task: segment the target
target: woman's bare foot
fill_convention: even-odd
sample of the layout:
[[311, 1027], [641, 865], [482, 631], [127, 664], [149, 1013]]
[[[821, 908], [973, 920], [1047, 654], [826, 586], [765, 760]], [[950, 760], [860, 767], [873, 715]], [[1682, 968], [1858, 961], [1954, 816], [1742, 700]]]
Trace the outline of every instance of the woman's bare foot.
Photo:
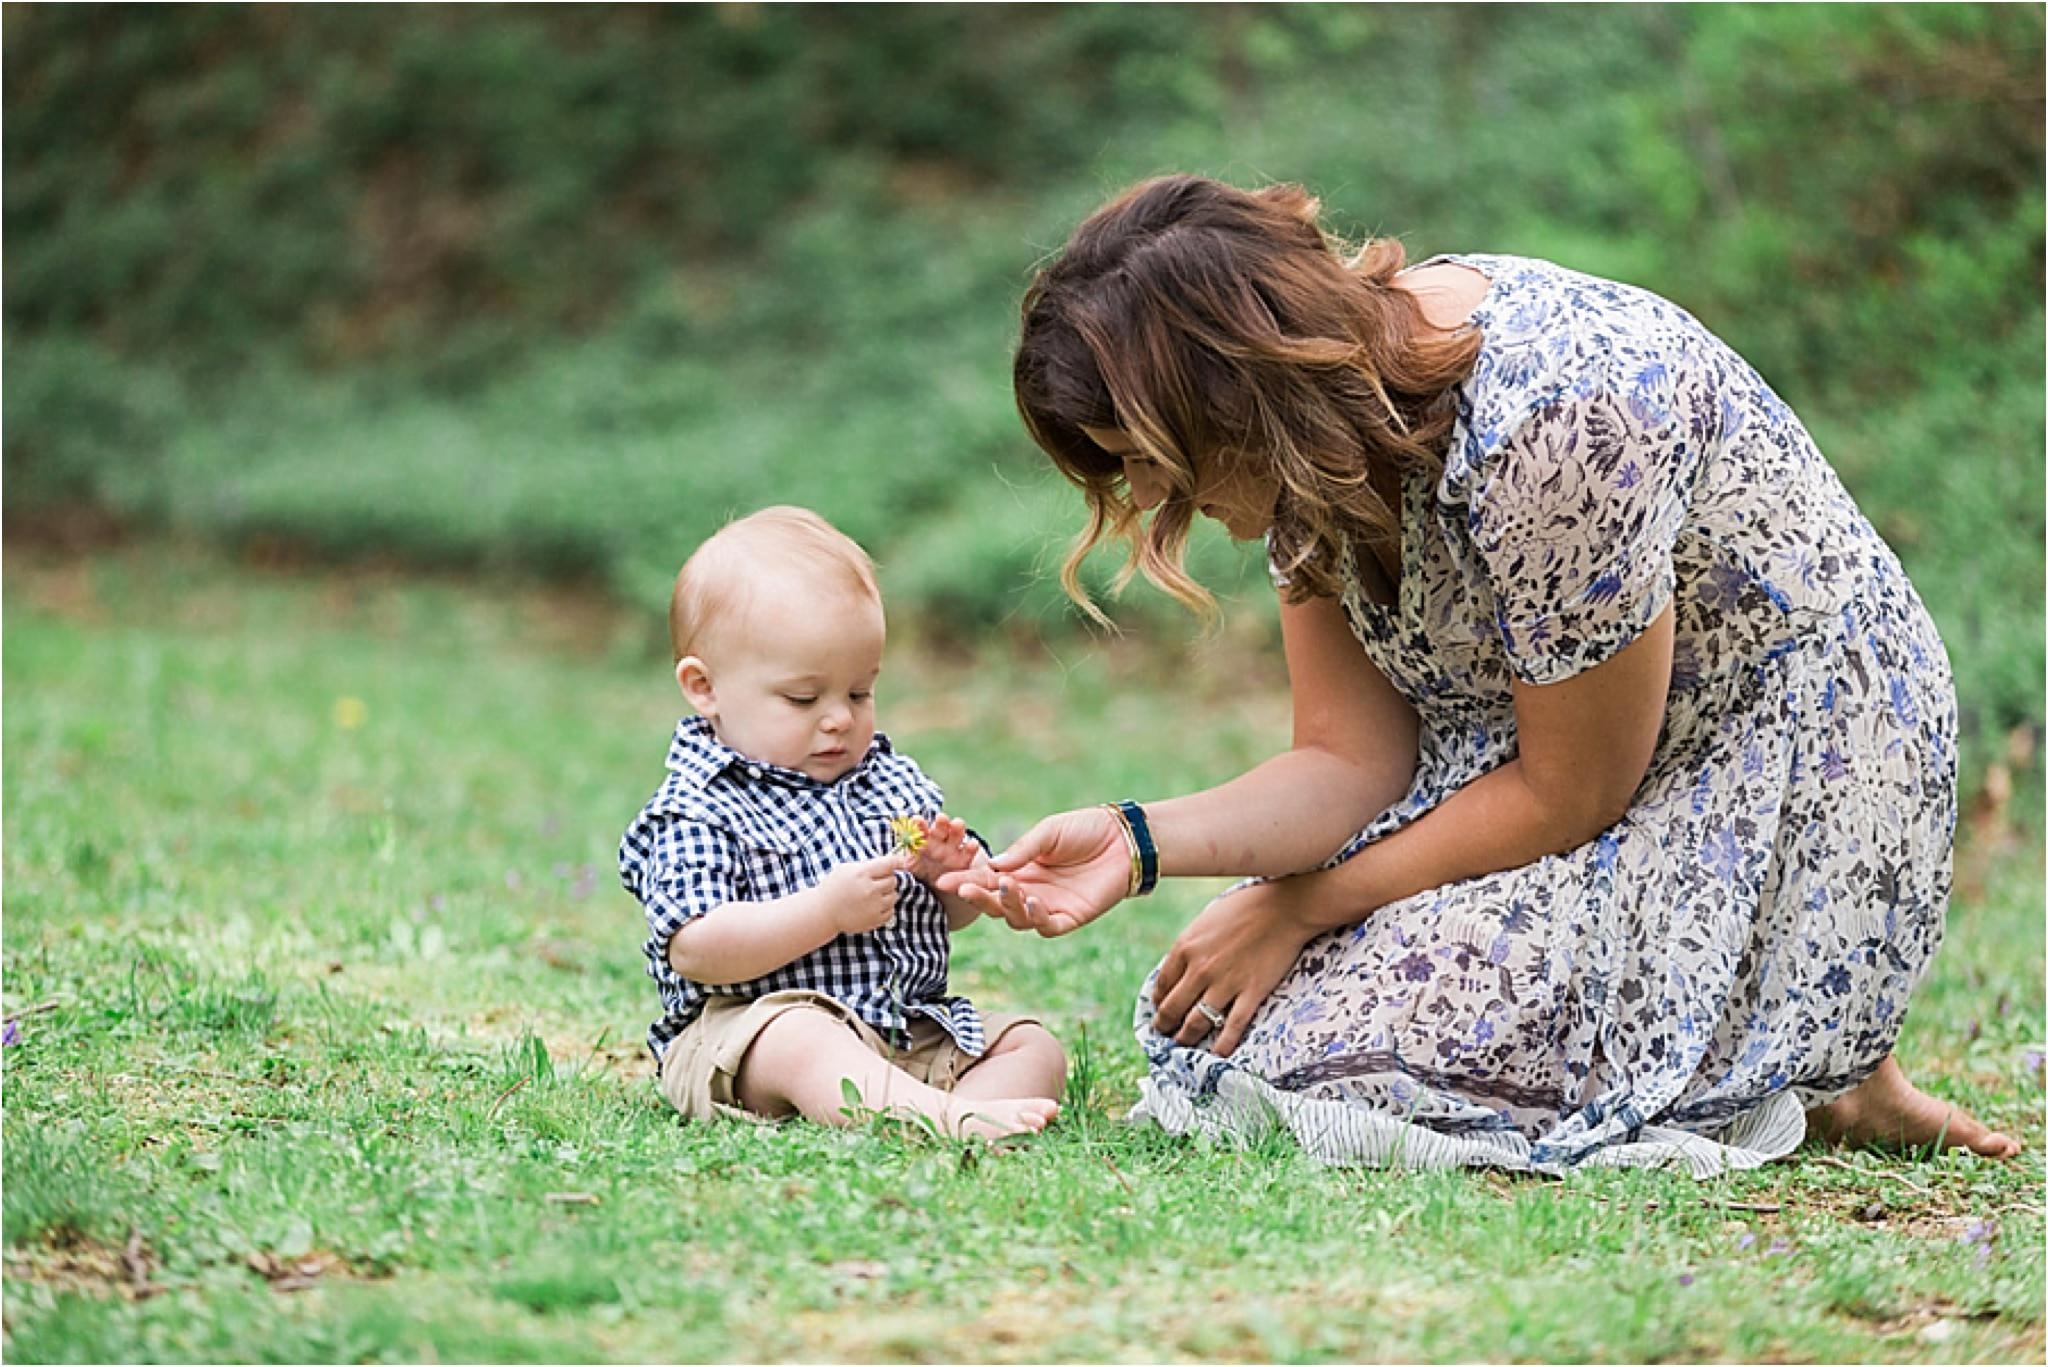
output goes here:
[[1961, 1147], [1985, 1157], [2002, 1159], [2017, 1155], [2021, 1146], [2014, 1138], [1990, 1129], [1965, 1112], [1915, 1089], [1894, 1059], [1888, 1056], [1872, 1075], [1847, 1094], [1806, 1113], [1810, 1130], [1831, 1143], [1904, 1149], [1921, 1148], [1938, 1143], [1945, 1148]]
[[948, 1131], [962, 1137], [975, 1137], [989, 1140], [1042, 1131], [1059, 1113], [1058, 1102], [1044, 1098], [982, 1099], [953, 1098], [947, 1109], [951, 1114], [940, 1121]]

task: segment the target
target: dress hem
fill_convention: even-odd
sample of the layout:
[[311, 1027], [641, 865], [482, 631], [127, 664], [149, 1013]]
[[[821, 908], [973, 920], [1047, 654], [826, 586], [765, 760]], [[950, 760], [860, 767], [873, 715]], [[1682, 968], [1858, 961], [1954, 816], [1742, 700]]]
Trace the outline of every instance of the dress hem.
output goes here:
[[1553, 1147], [1507, 1129], [1459, 1135], [1443, 1133], [1398, 1117], [1333, 1100], [1286, 1092], [1235, 1068], [1218, 1078], [1214, 1091], [1198, 1101], [1181, 1088], [1162, 1085], [1155, 1074], [1141, 1082], [1141, 1099], [1126, 1118], [1134, 1123], [1152, 1123], [1175, 1135], [1198, 1134], [1229, 1145], [1247, 1147], [1285, 1129], [1312, 1160], [1331, 1166], [1361, 1166], [1426, 1170], [1481, 1166], [1562, 1177], [1589, 1168], [1679, 1168], [1702, 1180], [1727, 1172], [1752, 1169], [1792, 1153], [1806, 1137], [1805, 1109], [1790, 1091], [1781, 1091], [1708, 1135], [1663, 1126], [1645, 1125], [1627, 1142], [1597, 1146], [1569, 1160], [1545, 1152]]

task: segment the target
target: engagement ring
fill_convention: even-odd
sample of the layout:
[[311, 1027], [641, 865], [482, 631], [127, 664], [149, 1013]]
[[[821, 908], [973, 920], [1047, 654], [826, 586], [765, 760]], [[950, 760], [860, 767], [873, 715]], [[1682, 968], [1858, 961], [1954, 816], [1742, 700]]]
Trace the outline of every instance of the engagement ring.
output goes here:
[[1210, 1024], [1212, 1028], [1220, 1030], [1224, 1026], [1226, 1019], [1225, 1014], [1212, 1007], [1205, 1002], [1197, 1002], [1195, 1008]]

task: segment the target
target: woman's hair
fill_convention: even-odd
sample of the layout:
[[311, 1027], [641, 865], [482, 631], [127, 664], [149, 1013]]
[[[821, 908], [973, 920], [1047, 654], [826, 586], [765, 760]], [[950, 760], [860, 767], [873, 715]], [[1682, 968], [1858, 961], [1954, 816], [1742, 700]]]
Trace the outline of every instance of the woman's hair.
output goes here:
[[813, 511], [780, 504], [730, 522], [698, 547], [677, 574], [667, 616], [675, 661], [700, 652], [706, 631], [736, 615], [750, 601], [752, 588], [770, 573], [804, 572], [816, 577], [820, 583], [880, 604], [881, 595], [872, 561], [858, 544]]
[[[1412, 294], [1391, 285], [1406, 256], [1396, 239], [1371, 239], [1346, 260], [1317, 223], [1319, 202], [1298, 184], [1246, 191], [1200, 177], [1172, 176], [1140, 183], [1092, 213], [1027, 288], [1014, 370], [1015, 399], [1032, 438], [1087, 498], [1091, 517], [1061, 569], [1065, 591], [1089, 615], [1105, 621], [1079, 580], [1079, 566], [1101, 540], [1120, 537], [1132, 550], [1116, 588], [1138, 571], [1198, 614], [1214, 616], [1214, 600], [1182, 566], [1199, 474], [1227, 478], [1240, 468], [1278, 483], [1273, 550], [1291, 602], [1339, 592], [1342, 557], [1356, 547], [1397, 547], [1400, 513], [1382, 494], [1410, 469], [1437, 470], [1455, 417], [1449, 389], [1469, 373], [1481, 344], [1475, 329], [1441, 333], [1426, 322]], [[1122, 478], [1122, 462], [1090, 441], [1083, 427], [1121, 430], [1164, 475], [1170, 493], [1146, 527]]]

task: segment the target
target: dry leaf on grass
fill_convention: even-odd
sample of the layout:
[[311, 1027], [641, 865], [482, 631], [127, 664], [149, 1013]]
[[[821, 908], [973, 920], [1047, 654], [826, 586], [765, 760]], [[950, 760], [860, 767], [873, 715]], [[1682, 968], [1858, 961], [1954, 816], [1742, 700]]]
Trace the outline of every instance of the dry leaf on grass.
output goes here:
[[316, 1252], [295, 1258], [284, 1258], [268, 1252], [255, 1252], [246, 1256], [247, 1264], [270, 1284], [273, 1290], [282, 1293], [296, 1292], [312, 1287], [322, 1275], [338, 1264], [339, 1260], [332, 1254]]

